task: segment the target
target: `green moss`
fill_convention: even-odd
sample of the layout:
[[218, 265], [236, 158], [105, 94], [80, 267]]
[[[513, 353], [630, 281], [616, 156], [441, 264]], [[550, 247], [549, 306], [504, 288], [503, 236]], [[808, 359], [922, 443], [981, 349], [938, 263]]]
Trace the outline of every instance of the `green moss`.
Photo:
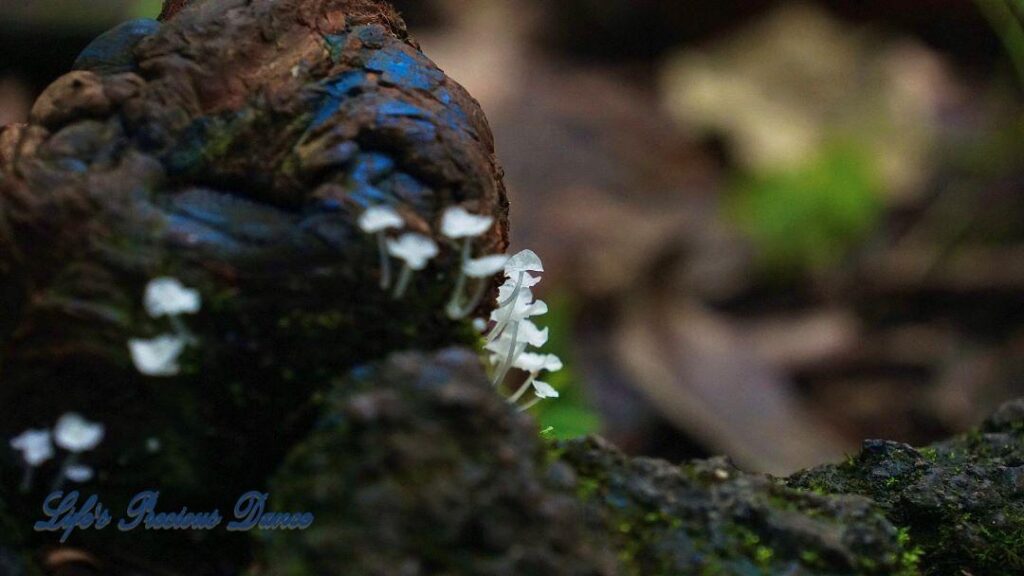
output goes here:
[[854, 144], [842, 143], [829, 146], [807, 164], [793, 169], [751, 176], [736, 183], [729, 207], [729, 214], [755, 242], [764, 268], [776, 273], [796, 274], [833, 265], [846, 255], [878, 222], [882, 207], [876, 170], [870, 152]]

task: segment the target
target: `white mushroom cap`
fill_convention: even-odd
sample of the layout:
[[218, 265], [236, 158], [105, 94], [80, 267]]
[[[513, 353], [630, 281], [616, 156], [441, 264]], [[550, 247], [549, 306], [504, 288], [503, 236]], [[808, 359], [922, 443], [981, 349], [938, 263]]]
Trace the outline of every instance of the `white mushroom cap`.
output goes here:
[[453, 207], [445, 211], [442, 220], [442, 233], [449, 238], [456, 239], [480, 236], [492, 227], [494, 221], [494, 217], [472, 214], [461, 207]]
[[535, 379], [532, 383], [534, 390], [535, 396], [542, 399], [558, 398], [560, 393], [547, 383]]
[[558, 357], [552, 354], [546, 354], [526, 353], [519, 356], [515, 361], [514, 366], [527, 372], [534, 373], [544, 371], [555, 372], [563, 369], [563, 363]]
[[523, 250], [510, 258], [506, 264], [505, 271], [508, 276], [521, 272], [544, 272], [543, 263], [536, 253], [531, 250]]
[[490, 319], [495, 322], [514, 321], [520, 321], [528, 318], [546, 314], [549, 310], [548, 305], [542, 300], [533, 301], [533, 295], [527, 290], [523, 290], [515, 302], [511, 302], [504, 306], [496, 309], [491, 312]]
[[199, 291], [187, 288], [178, 279], [167, 277], [153, 279], [146, 287], [144, 298], [144, 304], [148, 314], [155, 319], [164, 316], [175, 316], [183, 314], [195, 314], [201, 309], [201, 299]]
[[135, 339], [129, 340], [129, 349], [133, 363], [140, 373], [148, 376], [161, 377], [167, 377], [177, 375], [180, 370], [178, 359], [188, 343], [185, 337], [173, 335], [164, 335], [150, 340]]
[[387, 206], [374, 206], [365, 210], [358, 219], [358, 225], [362, 231], [371, 234], [377, 233], [389, 229], [395, 229], [404, 227], [404, 221], [397, 211], [391, 207]]
[[519, 322], [517, 339], [520, 343], [525, 342], [534, 347], [540, 347], [545, 345], [549, 338], [549, 328], [541, 329], [531, 321], [524, 319]]
[[76, 413], [67, 413], [60, 418], [54, 428], [54, 435], [55, 443], [60, 447], [73, 453], [79, 453], [95, 449], [102, 440], [105, 434], [104, 425], [97, 423], [91, 422]]
[[508, 256], [502, 255], [493, 255], [469, 260], [463, 266], [463, 271], [466, 276], [473, 278], [486, 278], [494, 275], [503, 270], [508, 260]]
[[412, 270], [421, 270], [426, 267], [427, 262], [439, 253], [438, 245], [428, 237], [413, 233], [406, 233], [396, 240], [388, 239], [387, 244], [388, 252], [394, 257], [402, 260]]
[[36, 467], [49, 460], [54, 456], [54, 448], [52, 442], [52, 437], [49, 430], [41, 429], [27, 430], [20, 435], [10, 440], [10, 446], [21, 453], [26, 463], [32, 467]]
[[[525, 344], [537, 348], [545, 345], [549, 338], [549, 328], [540, 329], [532, 322], [528, 320], [519, 321], [518, 330], [506, 329], [501, 336], [485, 345], [485, 349], [502, 357], [506, 356], [511, 348]], [[512, 340], [513, 331], [516, 333], [516, 341]]]
[[94, 470], [90, 467], [85, 465], [77, 464], [66, 468], [64, 472], [66, 477], [70, 480], [77, 483], [84, 483], [90, 481], [94, 476]]
[[[508, 278], [499, 288], [498, 301], [503, 302], [509, 299], [515, 291], [518, 282], [518, 278]], [[520, 291], [519, 299], [523, 298], [522, 294], [526, 293], [530, 295], [530, 299], [532, 299], [532, 294], [529, 289], [540, 283], [541, 278], [525, 274], [522, 283], [519, 287]]]

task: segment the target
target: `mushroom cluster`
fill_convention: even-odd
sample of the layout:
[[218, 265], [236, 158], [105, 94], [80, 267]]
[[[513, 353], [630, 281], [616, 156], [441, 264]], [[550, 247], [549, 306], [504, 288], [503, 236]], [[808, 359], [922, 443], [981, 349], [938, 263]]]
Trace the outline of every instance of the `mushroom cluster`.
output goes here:
[[[562, 369], [562, 362], [556, 355], [528, 352], [528, 348], [539, 348], [546, 344], [549, 336], [548, 328], [541, 329], [530, 319], [547, 313], [548, 309], [544, 302], [534, 298], [531, 288], [540, 282], [540, 278], [532, 273], [543, 273], [543, 263], [534, 252], [527, 250], [510, 257], [498, 254], [473, 257], [473, 241], [485, 234], [495, 223], [491, 216], [474, 214], [459, 206], [447, 209], [442, 217], [440, 234], [458, 247], [460, 254], [459, 271], [451, 297], [446, 307], [446, 313], [453, 321], [465, 318], [478, 308], [490, 285], [489, 279], [503, 270], [507, 279], [499, 289], [497, 307], [490, 316], [492, 326], [488, 334], [485, 348], [490, 354], [494, 386], [500, 387], [511, 369], [516, 368], [528, 374], [526, 379], [509, 398], [510, 403], [519, 404], [525, 394], [532, 389], [535, 397], [521, 405], [522, 410], [528, 409], [544, 399], [556, 398], [559, 394], [552, 386], [538, 379], [543, 372], [554, 372]], [[388, 231], [401, 232], [406, 222], [393, 207], [375, 206], [366, 209], [357, 221], [362, 232], [375, 236], [380, 254], [380, 285], [385, 291], [391, 287], [391, 257], [402, 260], [403, 267], [393, 291], [394, 298], [399, 299], [406, 293], [414, 272], [423, 270], [431, 259], [439, 254], [439, 246], [428, 237], [414, 233], [402, 233], [396, 238], [388, 238]], [[487, 331], [487, 322], [478, 318], [474, 323], [481, 333]]]
[[55, 446], [67, 452], [54, 483], [54, 489], [58, 489], [65, 479], [80, 483], [89, 482], [94, 476], [94, 469], [79, 462], [81, 454], [95, 449], [103, 440], [106, 431], [102, 424], [90, 422], [77, 413], [67, 413], [59, 418], [53, 429], [31, 429], [10, 440], [9, 444], [11, 448], [19, 452], [25, 464], [25, 470], [21, 487], [22, 492], [30, 492], [35, 470], [56, 456]]
[[[462, 207], [453, 207], [444, 212], [441, 223], [441, 235], [461, 245], [460, 271], [452, 297], [445, 311], [451, 319], [463, 319], [476, 308], [486, 292], [486, 279], [501, 270], [507, 258], [500, 255], [489, 256], [473, 259], [472, 254], [473, 240], [490, 230], [494, 223], [493, 217], [473, 214]], [[368, 208], [359, 216], [358, 225], [364, 233], [373, 235], [376, 239], [380, 256], [380, 286], [384, 291], [391, 287], [391, 257], [402, 261], [403, 266], [392, 293], [394, 299], [401, 299], [407, 291], [415, 272], [425, 269], [428, 263], [440, 253], [440, 247], [430, 238], [419, 233], [406, 232], [393, 239], [388, 237], [388, 231], [401, 232], [405, 226], [405, 221], [393, 207], [380, 205]], [[478, 280], [478, 285], [467, 299], [464, 295], [468, 277]]]
[[144, 305], [148, 315], [153, 319], [168, 318], [174, 331], [151, 339], [131, 339], [128, 344], [132, 360], [136, 368], [144, 375], [158, 377], [168, 377], [177, 375], [180, 371], [179, 358], [189, 344], [194, 343], [195, 339], [181, 320], [181, 315], [198, 313], [201, 307], [201, 298], [197, 290], [186, 288], [178, 279], [165, 277], [152, 280], [146, 287], [144, 298]]
[[557, 372], [563, 368], [562, 362], [556, 355], [527, 352], [529, 348], [540, 348], [548, 342], [549, 330], [540, 328], [530, 319], [547, 313], [548, 307], [544, 301], [535, 299], [532, 289], [541, 279], [531, 273], [542, 273], [544, 269], [541, 259], [531, 250], [525, 250], [506, 260], [504, 267], [506, 282], [499, 288], [498, 306], [492, 313], [490, 318], [493, 325], [487, 336], [485, 348], [490, 354], [490, 360], [494, 368], [493, 385], [501, 386], [512, 367], [527, 373], [527, 378], [507, 400], [512, 404], [518, 404], [525, 394], [532, 389], [535, 396], [520, 407], [526, 411], [544, 399], [556, 398], [560, 395], [552, 386], [538, 379], [542, 372]]

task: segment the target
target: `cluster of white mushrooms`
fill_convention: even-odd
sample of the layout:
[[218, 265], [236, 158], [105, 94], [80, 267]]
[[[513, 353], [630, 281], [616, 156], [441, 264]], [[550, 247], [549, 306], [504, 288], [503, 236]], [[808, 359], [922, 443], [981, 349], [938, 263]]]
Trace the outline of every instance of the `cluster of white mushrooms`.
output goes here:
[[165, 277], [152, 280], [146, 287], [144, 298], [144, 305], [148, 315], [155, 319], [167, 317], [174, 331], [151, 339], [131, 339], [128, 345], [132, 360], [136, 368], [144, 375], [157, 377], [169, 377], [177, 375], [180, 371], [179, 358], [189, 344], [194, 343], [195, 339], [182, 322], [181, 315], [198, 313], [201, 307], [201, 297], [197, 290], [186, 288], [178, 279]]
[[552, 386], [537, 379], [542, 372], [557, 372], [563, 368], [562, 361], [555, 355], [526, 351], [530, 348], [539, 348], [547, 343], [549, 336], [548, 328], [540, 329], [531, 319], [547, 313], [548, 307], [545, 302], [535, 299], [531, 289], [540, 282], [541, 278], [530, 273], [542, 273], [544, 269], [540, 258], [531, 250], [525, 250], [508, 259], [503, 268], [506, 278], [498, 293], [498, 306], [490, 315], [492, 326], [488, 333], [485, 348], [490, 354], [490, 361], [494, 369], [493, 383], [496, 387], [502, 384], [511, 368], [518, 368], [529, 376], [507, 400], [512, 404], [517, 404], [529, 390], [533, 389], [534, 397], [520, 407], [525, 411], [545, 399], [556, 398], [560, 395]]
[[[362, 231], [376, 236], [380, 254], [381, 278], [380, 285], [385, 291], [391, 287], [391, 257], [403, 262], [402, 270], [393, 290], [394, 299], [401, 299], [407, 290], [414, 272], [423, 270], [431, 259], [439, 255], [439, 247], [431, 238], [421, 234], [410, 232], [403, 233], [396, 238], [390, 238], [387, 234], [389, 230], [401, 231], [405, 226], [405, 221], [394, 208], [387, 206], [377, 206], [366, 209], [357, 221]], [[460, 274], [446, 311], [452, 319], [465, 318], [474, 310], [486, 291], [486, 282], [479, 281], [474, 293], [467, 298], [464, 294], [468, 278], [482, 280], [500, 271], [506, 258], [502, 256], [492, 256], [476, 259], [472, 258], [472, 241], [489, 230], [494, 222], [493, 217], [473, 214], [461, 207], [455, 207], [446, 211], [442, 217], [441, 234], [461, 246]]]
[[102, 424], [91, 422], [76, 413], [67, 413], [59, 418], [53, 429], [31, 429], [10, 440], [10, 447], [20, 453], [25, 464], [25, 469], [21, 490], [26, 493], [30, 491], [35, 470], [56, 456], [55, 446], [67, 452], [53, 486], [57, 490], [65, 479], [80, 483], [87, 482], [95, 476], [92, 468], [79, 462], [80, 455], [96, 448], [104, 438], [105, 430]]
[[[531, 319], [548, 312], [547, 304], [535, 298], [531, 289], [541, 281], [539, 275], [544, 269], [541, 260], [534, 252], [526, 250], [511, 257], [496, 254], [473, 258], [473, 243], [494, 225], [494, 217], [474, 214], [461, 207], [452, 207], [443, 213], [440, 233], [458, 248], [461, 256], [459, 271], [451, 297], [444, 310], [452, 320], [464, 319], [477, 309], [490, 284], [490, 278], [503, 271], [507, 279], [499, 290], [497, 307], [491, 314], [489, 332], [487, 322], [479, 318], [475, 324], [481, 333], [487, 332], [485, 348], [493, 368], [493, 384], [500, 389], [512, 367], [527, 373], [526, 379], [507, 400], [517, 405], [530, 390], [534, 397], [520, 405], [523, 411], [544, 399], [556, 398], [559, 394], [552, 386], [538, 379], [543, 372], [554, 372], [563, 368], [558, 356], [529, 351], [546, 345], [549, 335], [548, 328], [541, 329]], [[128, 343], [134, 365], [144, 375], [159, 377], [176, 376], [180, 371], [179, 356], [195, 340], [181, 321], [181, 315], [199, 313], [202, 300], [197, 290], [187, 288], [175, 278], [157, 278], [147, 285], [144, 300], [146, 311], [153, 319], [168, 318], [174, 331], [151, 339], [133, 339]], [[368, 208], [358, 217], [358, 225], [362, 231], [375, 237], [380, 254], [380, 288], [390, 290], [394, 299], [401, 299], [408, 290], [415, 272], [424, 270], [429, 262], [441, 252], [438, 244], [428, 236], [413, 232], [402, 232], [407, 223], [393, 207], [381, 205]], [[393, 278], [391, 263], [392, 257], [403, 263], [397, 278]]]
[[[478, 307], [490, 284], [488, 279], [504, 270], [506, 281], [499, 291], [498, 307], [491, 315], [492, 327], [488, 333], [486, 346], [494, 371], [493, 382], [496, 387], [501, 386], [512, 367], [517, 368], [527, 373], [526, 381], [509, 397], [509, 403], [518, 404], [525, 394], [532, 389], [535, 397], [522, 405], [521, 410], [527, 410], [543, 399], [558, 397], [558, 392], [548, 384], [537, 379], [543, 371], [552, 372], [562, 369], [562, 363], [557, 356], [526, 351], [531, 347], [538, 348], [546, 344], [549, 334], [546, 328], [542, 330], [530, 319], [547, 313], [548, 308], [544, 302], [535, 300], [531, 288], [541, 281], [531, 273], [543, 273], [543, 264], [536, 254], [528, 249], [510, 258], [504, 255], [473, 256], [473, 241], [491, 229], [495, 220], [489, 216], [473, 214], [461, 207], [452, 207], [442, 215], [441, 234], [457, 245], [461, 255], [459, 272], [452, 295], [446, 307], [446, 313], [453, 320], [466, 318]], [[439, 246], [430, 238], [418, 233], [403, 233], [397, 239], [388, 237], [388, 230], [401, 231], [406, 224], [396, 209], [386, 206], [376, 206], [365, 210], [359, 219], [359, 226], [365, 233], [375, 235], [379, 247], [381, 266], [381, 289], [388, 290], [391, 285], [391, 257], [398, 259], [405, 263], [393, 291], [394, 298], [399, 299], [405, 294], [413, 273], [424, 269], [429, 261], [439, 254]], [[479, 321], [480, 332], [487, 331], [487, 323]]]

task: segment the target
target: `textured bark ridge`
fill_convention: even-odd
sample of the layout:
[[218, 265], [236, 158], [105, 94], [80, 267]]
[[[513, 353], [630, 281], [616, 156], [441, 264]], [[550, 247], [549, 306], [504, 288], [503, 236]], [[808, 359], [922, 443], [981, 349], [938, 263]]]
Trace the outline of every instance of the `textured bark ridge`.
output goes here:
[[[32, 493], [19, 492], [23, 471], [15, 453], [0, 449], [0, 575], [42, 574], [327, 576], [332, 575], [707, 575], [1002, 574], [1020, 567], [1024, 408], [1012, 403], [976, 433], [922, 450], [877, 441], [850, 462], [781, 479], [745, 474], [720, 459], [681, 465], [627, 457], [596, 438], [552, 445], [493, 391], [470, 344], [475, 332], [443, 315], [458, 258], [449, 244], [403, 300], [395, 301], [378, 288], [377, 245], [353, 225], [364, 206], [385, 203], [396, 207], [414, 230], [434, 235], [441, 211], [456, 204], [495, 216], [498, 225], [477, 247], [484, 253], [503, 251], [507, 243], [507, 204], [486, 121], [474, 101], [422, 55], [391, 8], [377, 0], [207, 0], [168, 3], [162, 22], [135, 20], [102, 35], [37, 101], [29, 124], [4, 127], [0, 142], [0, 440], [29, 428], [49, 426], [64, 412], [76, 411], [107, 426], [106, 440], [86, 460], [99, 474], [83, 487], [118, 514], [136, 491], [160, 488], [162, 510], [229, 510], [241, 492], [270, 489], [273, 510], [315, 512], [314, 526], [305, 532], [229, 532], [79, 531], [61, 548], [53, 535], [30, 532], [58, 464], [38, 469]], [[185, 319], [198, 344], [188, 348], [179, 377], [143, 378], [128, 360], [127, 340], [167, 332], [167, 322], [148, 318], [141, 303], [145, 283], [165, 274], [202, 292], [203, 311]]]

